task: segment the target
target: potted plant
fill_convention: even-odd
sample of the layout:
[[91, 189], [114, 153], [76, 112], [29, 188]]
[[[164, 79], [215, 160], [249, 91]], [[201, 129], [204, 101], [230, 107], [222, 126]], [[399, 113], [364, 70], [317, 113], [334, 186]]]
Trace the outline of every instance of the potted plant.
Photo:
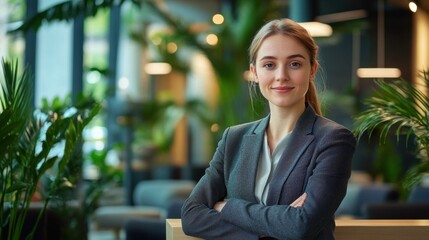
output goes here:
[[[97, 103], [90, 108], [77, 104], [66, 108], [58, 107], [58, 100], [50, 104], [45, 104], [43, 108], [33, 110], [31, 105], [32, 91], [32, 78], [26, 69], [20, 76], [17, 62], [3, 61], [2, 64], [4, 77], [1, 81], [0, 104], [0, 151], [2, 155], [0, 161], [0, 217], [0, 239], [21, 239], [25, 236], [27, 240], [35, 237], [36, 230], [50, 203], [59, 203], [64, 197], [64, 189], [75, 187], [73, 179], [76, 174], [71, 167], [75, 158], [75, 151], [81, 140], [81, 135], [84, 128], [99, 111], [100, 107]], [[41, 204], [36, 219], [31, 223], [31, 230], [27, 232], [23, 231], [31, 204], [37, 198]]]
[[415, 84], [401, 79], [392, 81], [387, 81], [377, 80], [376, 84], [378, 88], [375, 92], [373, 96], [368, 98], [365, 102], [367, 109], [357, 116], [355, 132], [357, 137], [360, 138], [367, 132], [370, 138], [374, 132], [377, 131], [382, 144], [392, 132], [398, 138], [403, 135], [406, 137], [407, 142], [414, 140], [417, 148], [414, 154], [419, 161], [419, 163], [409, 169], [406, 173], [402, 184], [405, 190], [409, 190], [412, 187], [421, 182], [422, 178], [429, 173], [429, 96], [426, 94], [429, 89], [429, 71], [421, 71], [418, 76], [422, 80], [422, 84]]

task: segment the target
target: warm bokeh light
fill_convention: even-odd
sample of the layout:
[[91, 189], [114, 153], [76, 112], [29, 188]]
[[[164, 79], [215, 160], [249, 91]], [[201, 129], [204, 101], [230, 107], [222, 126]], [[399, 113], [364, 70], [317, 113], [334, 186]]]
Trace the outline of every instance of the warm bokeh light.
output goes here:
[[168, 74], [171, 72], [172, 68], [170, 64], [169, 63], [157, 62], [151, 62], [153, 63], [149, 63], [145, 64], [144, 69], [147, 74], [152, 75], [161, 75]]
[[223, 23], [224, 22], [224, 18], [223, 15], [219, 14], [215, 14], [212, 18], [213, 23], [219, 25]]
[[213, 34], [209, 34], [208, 36], [207, 34], [206, 41], [209, 45], [215, 46], [216, 44], [217, 46], [218, 40], [218, 39], [217, 35]]
[[360, 78], [398, 78], [401, 76], [401, 72], [400, 69], [396, 68], [360, 68], [358, 69], [357, 70], [357, 76]]
[[168, 43], [167, 48], [168, 53], [169, 53], [171, 54], [176, 52], [178, 48], [177, 44], [173, 42], [169, 42], [171, 43]]
[[219, 130], [219, 125], [217, 123], [213, 123], [215, 124], [212, 124], [210, 128], [211, 132], [218, 132]]
[[332, 35], [333, 31], [331, 26], [330, 25], [319, 22], [300, 22], [299, 24], [307, 30], [311, 36], [316, 37], [327, 37]]
[[418, 7], [416, 3], [412, 1], [409, 3], [409, 8], [412, 12], [416, 13], [414, 12], [417, 12]]

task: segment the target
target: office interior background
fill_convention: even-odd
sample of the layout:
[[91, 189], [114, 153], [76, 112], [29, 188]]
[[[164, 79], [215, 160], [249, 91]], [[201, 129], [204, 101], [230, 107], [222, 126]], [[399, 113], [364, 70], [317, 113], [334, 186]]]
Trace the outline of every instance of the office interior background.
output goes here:
[[[273, 18], [287, 17], [301, 23], [317, 23], [316, 28], [310, 30], [320, 48], [320, 70], [316, 79], [323, 106], [324, 115], [350, 128], [355, 129], [356, 116], [367, 108], [364, 103], [377, 89], [376, 81], [408, 81], [418, 87], [424, 85], [418, 74], [429, 68], [429, 0], [416, 1], [398, 0], [278, 0], [262, 1], [226, 0], [94, 1], [26, 0], [0, 0], [0, 57], [17, 62], [22, 73], [26, 69], [32, 74], [33, 84], [32, 107], [41, 108], [45, 99], [49, 102], [70, 100], [74, 104], [81, 93], [102, 105], [102, 109], [83, 131], [82, 140], [81, 180], [89, 184], [109, 174], [111, 182], [103, 183], [109, 187], [98, 200], [98, 205], [136, 205], [133, 199], [134, 189], [139, 182], [157, 179], [184, 179], [196, 181], [201, 177], [210, 160], [220, 136], [226, 127], [260, 118], [266, 114], [266, 107], [261, 99], [250, 99], [247, 48], [258, 28]], [[360, 138], [353, 163], [353, 172], [351, 180], [358, 184], [386, 184], [399, 186], [407, 170], [418, 163], [415, 153], [416, 147], [406, 136], [397, 137], [393, 132], [384, 142], [373, 136]], [[380, 75], [371, 75], [371, 70], [379, 70]], [[114, 188], [118, 194], [109, 194]]]

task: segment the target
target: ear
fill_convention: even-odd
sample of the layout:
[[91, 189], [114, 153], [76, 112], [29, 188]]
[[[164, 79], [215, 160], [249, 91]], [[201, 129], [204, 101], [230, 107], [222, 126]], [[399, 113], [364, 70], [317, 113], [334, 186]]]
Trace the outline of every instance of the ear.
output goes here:
[[256, 72], [256, 68], [255, 68], [254, 64], [250, 64], [249, 68], [251, 73], [253, 77], [253, 81], [257, 83], [258, 81], [258, 77]]
[[316, 75], [318, 68], [319, 65], [317, 61], [316, 61], [312, 67], [310, 76], [310, 80], [313, 81]]

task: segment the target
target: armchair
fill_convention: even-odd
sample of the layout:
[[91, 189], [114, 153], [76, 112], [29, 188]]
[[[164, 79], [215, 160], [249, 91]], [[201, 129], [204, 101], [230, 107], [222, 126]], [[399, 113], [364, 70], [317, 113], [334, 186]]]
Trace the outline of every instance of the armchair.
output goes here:
[[[165, 221], [173, 202], [179, 199], [183, 199], [188, 197], [195, 185], [195, 182], [190, 180], [146, 180], [139, 183], [136, 186], [133, 194], [134, 206], [104, 206], [96, 209], [93, 219], [96, 227], [99, 229], [109, 229], [113, 230], [117, 239], [119, 239], [120, 231], [128, 220], [133, 219], [147, 220], [148, 224], [160, 220]], [[165, 225], [163, 230], [165, 232]]]

